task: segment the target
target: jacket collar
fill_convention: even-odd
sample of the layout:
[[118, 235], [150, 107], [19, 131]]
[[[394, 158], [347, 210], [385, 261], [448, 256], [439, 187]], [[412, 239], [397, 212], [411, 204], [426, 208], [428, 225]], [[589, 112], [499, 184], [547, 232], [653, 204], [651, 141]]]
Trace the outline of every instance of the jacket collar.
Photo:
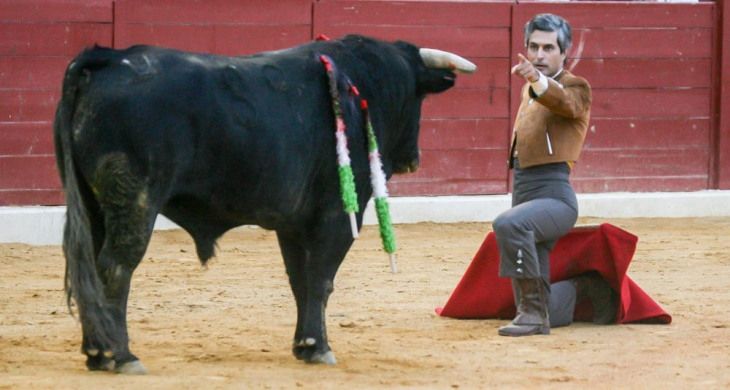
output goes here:
[[567, 71], [566, 72], [565, 68], [561, 68], [557, 73], [557, 74], [551, 77], [553, 79], [556, 81], [560, 81], [560, 79], [564, 76]]

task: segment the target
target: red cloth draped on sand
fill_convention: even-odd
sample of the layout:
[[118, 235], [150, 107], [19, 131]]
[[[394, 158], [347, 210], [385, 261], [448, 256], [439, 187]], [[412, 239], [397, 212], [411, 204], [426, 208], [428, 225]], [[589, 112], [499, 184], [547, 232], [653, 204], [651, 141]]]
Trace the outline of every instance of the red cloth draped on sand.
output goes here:
[[[672, 318], [626, 274], [638, 240], [636, 236], [610, 224], [602, 224], [599, 226], [577, 227], [558, 241], [551, 254], [551, 279], [552, 283], [571, 278], [587, 271], [597, 271], [607, 280], [614, 290], [620, 292], [620, 304], [617, 323], [637, 322], [670, 324]], [[458, 285], [443, 308], [437, 308], [436, 312], [441, 316], [457, 318], [514, 318], [515, 310], [510, 280], [498, 277], [499, 261], [499, 253], [495, 235], [490, 231]], [[589, 302], [584, 302], [576, 307], [575, 320], [587, 320], [591, 318], [591, 308]]]

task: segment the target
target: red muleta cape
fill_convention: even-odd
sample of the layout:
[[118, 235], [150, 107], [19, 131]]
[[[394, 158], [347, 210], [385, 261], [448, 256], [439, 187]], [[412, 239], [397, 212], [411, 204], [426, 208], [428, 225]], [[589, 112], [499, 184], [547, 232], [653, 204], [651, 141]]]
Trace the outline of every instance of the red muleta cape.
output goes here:
[[[598, 226], [577, 227], [559, 240], [551, 253], [551, 279], [552, 283], [571, 278], [585, 272], [598, 271], [620, 295], [620, 304], [616, 319], [617, 323], [647, 323], [670, 324], [672, 318], [626, 274], [635, 250], [638, 237], [610, 224], [605, 223]], [[495, 235], [491, 231], [486, 237], [467, 270], [443, 308], [436, 308], [437, 314], [447, 317], [458, 318], [498, 318], [511, 319], [516, 314], [510, 279], [498, 277], [499, 261], [499, 253]], [[584, 302], [576, 307], [575, 319], [579, 321], [589, 320], [592, 315], [592, 308], [588, 302]]]

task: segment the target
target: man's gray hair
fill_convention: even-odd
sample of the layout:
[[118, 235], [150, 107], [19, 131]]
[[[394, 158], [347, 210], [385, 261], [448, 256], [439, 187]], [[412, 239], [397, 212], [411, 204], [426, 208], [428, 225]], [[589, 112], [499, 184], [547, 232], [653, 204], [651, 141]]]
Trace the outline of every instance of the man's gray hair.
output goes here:
[[530, 35], [536, 30], [551, 32], [557, 32], [557, 40], [561, 53], [565, 53], [572, 46], [572, 33], [570, 24], [563, 18], [554, 14], [544, 13], [535, 15], [531, 20], [526, 23], [524, 30], [524, 34], [525, 46], [527, 47]]

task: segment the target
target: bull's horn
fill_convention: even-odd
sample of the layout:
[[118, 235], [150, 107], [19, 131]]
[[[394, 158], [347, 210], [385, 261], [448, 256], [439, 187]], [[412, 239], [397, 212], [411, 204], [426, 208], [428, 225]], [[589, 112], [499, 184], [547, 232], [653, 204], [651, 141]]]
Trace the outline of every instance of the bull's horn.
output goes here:
[[465, 73], [472, 73], [477, 70], [477, 66], [464, 58], [452, 53], [436, 49], [422, 48], [419, 51], [422, 59], [428, 68], [443, 68], [456, 70]]

